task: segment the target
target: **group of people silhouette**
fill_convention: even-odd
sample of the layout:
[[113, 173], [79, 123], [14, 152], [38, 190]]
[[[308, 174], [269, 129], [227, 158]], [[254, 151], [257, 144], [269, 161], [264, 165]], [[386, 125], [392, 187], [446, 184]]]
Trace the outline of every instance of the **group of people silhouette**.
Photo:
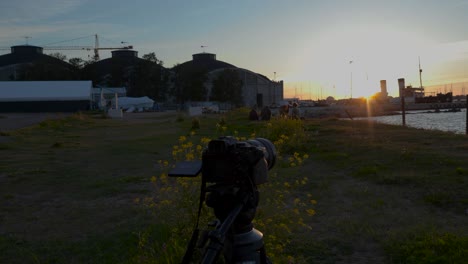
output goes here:
[[[280, 117], [284, 118], [299, 119], [300, 119], [300, 112], [298, 108], [298, 104], [296, 103], [291, 104], [287, 104], [283, 105], [280, 107], [278, 112]], [[251, 110], [249, 113], [249, 120], [270, 120], [272, 115], [272, 113], [269, 107], [265, 106], [261, 109], [260, 116], [257, 111], [257, 106], [255, 105]]]
[[249, 113], [249, 120], [270, 120], [272, 114], [270, 109], [266, 106], [263, 107], [260, 113], [260, 115], [258, 115], [256, 108], [258, 107], [254, 106]]

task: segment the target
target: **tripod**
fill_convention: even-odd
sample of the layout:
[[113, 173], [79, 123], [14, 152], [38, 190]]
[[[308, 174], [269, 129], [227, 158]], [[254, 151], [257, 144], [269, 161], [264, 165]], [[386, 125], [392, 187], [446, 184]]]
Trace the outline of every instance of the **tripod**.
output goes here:
[[[259, 198], [258, 191], [246, 191], [232, 186], [218, 185], [213, 185], [208, 187], [206, 191], [209, 192], [206, 202], [207, 206], [212, 207], [216, 216], [219, 221], [215, 229], [206, 233], [199, 242], [199, 247], [204, 247], [204, 251], [202, 261], [203, 264], [215, 263], [222, 251], [226, 263], [257, 263], [266, 264], [271, 263], [266, 256], [263, 240], [263, 234], [254, 228], [252, 222], [254, 218]], [[206, 246], [204, 245], [210, 240]]]

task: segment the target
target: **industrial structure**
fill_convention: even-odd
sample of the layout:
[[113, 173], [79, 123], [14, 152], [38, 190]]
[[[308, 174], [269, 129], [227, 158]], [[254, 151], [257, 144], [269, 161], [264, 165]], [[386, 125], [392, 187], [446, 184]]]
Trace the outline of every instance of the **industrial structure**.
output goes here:
[[164, 93], [166, 92], [163, 86], [167, 86], [165, 76], [168, 76], [168, 70], [159, 64], [138, 57], [138, 52], [134, 50], [124, 49], [111, 51], [112, 57], [86, 65], [82, 70], [82, 77], [86, 79], [92, 80], [94, 87], [125, 87], [127, 95], [137, 97], [144, 96], [148, 96], [154, 99], [161, 99], [166, 97]]
[[192, 54], [192, 61], [188, 61], [176, 66], [172, 70], [175, 72], [179, 72], [185, 68], [197, 69], [206, 72], [207, 77], [204, 83], [207, 93], [206, 100], [209, 101], [213, 86], [213, 81], [225, 70], [231, 70], [237, 73], [238, 76], [242, 83], [242, 92], [243, 106], [253, 107], [254, 106], [260, 107], [278, 104], [283, 100], [284, 92], [283, 81], [274, 81], [270, 80], [265, 76], [233, 65], [216, 59], [216, 54], [208, 53], [202, 52], [204, 53]]
[[68, 63], [51, 56], [43, 54], [43, 49], [42, 47], [27, 45], [20, 45], [16, 46], [11, 46], [11, 54], [1, 55], [0, 58], [0, 81], [9, 81], [20, 80], [27, 77], [27, 69], [37, 64], [45, 65], [43, 71], [51, 70], [55, 71], [56, 75], [62, 78], [75, 79], [79, 77], [75, 69]]
[[[133, 45], [123, 45], [124, 43], [125, 42], [121, 42], [122, 45], [118, 46], [108, 47], [110, 46], [100, 46], [99, 42], [99, 38], [98, 34], [95, 34], [91, 36], [95, 37], [94, 38], [94, 46], [88, 46], [90, 45], [82, 46], [75, 45], [67, 46], [63, 46], [65, 45], [60, 46], [54, 45], [56, 46], [45, 46], [41, 47], [43, 51], [44, 50], [57, 50], [59, 51], [64, 50], [68, 51], [75, 50], [82, 50], [91, 51], [91, 49], [94, 53], [93, 58], [94, 62], [100, 60], [99, 50], [115, 50], [119, 49], [122, 50], [129, 49], [133, 49]], [[5, 50], [10, 49], [7, 47], [0, 47], [0, 50]], [[75, 39], [74, 40], [85, 38], [83, 37]], [[22, 46], [31, 46], [26, 43], [27, 44]], [[58, 43], [62, 43], [67, 41], [62, 41]], [[24, 37], [27, 39], [30, 37]]]
[[[277, 105], [283, 101], [283, 81], [270, 80], [265, 76], [216, 59], [216, 54], [204, 52], [192, 55], [192, 60], [177, 65], [170, 69], [165, 69], [157, 59], [139, 58], [137, 53], [132, 46], [108, 47], [99, 46], [99, 36], [95, 35], [95, 46], [48, 46], [40, 47], [27, 44], [23, 45], [12, 46], [10, 54], [0, 55], [0, 88], [3, 96], [8, 94], [8, 89], [11, 94], [19, 93], [14, 98], [7, 96], [2, 98], [0, 111], [7, 111], [11, 107], [11, 111], [69, 111], [73, 109], [92, 107], [98, 103], [102, 97], [109, 99], [117, 93], [120, 96], [140, 97], [147, 96], [162, 103], [173, 104], [210, 102], [224, 104], [226, 109], [237, 106], [258, 107]], [[235, 92], [235, 96], [239, 97], [240, 101], [235, 103], [215, 100], [213, 96], [213, 89], [215, 81], [221, 77], [228, 69], [238, 81], [239, 91], [222, 86], [226, 91]], [[94, 50], [93, 60], [88, 61], [85, 65], [71, 64], [56, 57], [44, 54], [44, 50]], [[82, 93], [87, 86], [86, 107], [83, 106], [83, 96], [67, 108], [63, 105], [65, 93], [72, 94], [72, 90], [76, 89]], [[192, 92], [197, 87], [204, 86], [199, 99], [185, 93], [183, 101], [177, 96], [177, 90], [184, 86], [183, 93]], [[192, 72], [197, 73], [202, 81], [196, 85], [186, 85], [193, 80], [184, 83], [183, 78], [193, 78]], [[110, 58], [99, 60], [99, 50], [112, 50]], [[41, 98], [41, 89], [48, 96]], [[27, 94], [31, 95], [27, 100]], [[92, 86], [96, 88], [91, 91]]]

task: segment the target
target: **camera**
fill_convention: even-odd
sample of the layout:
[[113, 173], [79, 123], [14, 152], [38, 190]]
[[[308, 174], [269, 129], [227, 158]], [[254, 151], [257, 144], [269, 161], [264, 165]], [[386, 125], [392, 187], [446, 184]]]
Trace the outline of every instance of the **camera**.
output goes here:
[[202, 154], [202, 161], [188, 162], [181, 162], [175, 165], [177, 166], [169, 172], [169, 176], [174, 177], [195, 177], [201, 172], [206, 182], [219, 184], [234, 185], [247, 184], [251, 182], [257, 185], [267, 182], [267, 173], [269, 169], [273, 168], [276, 160], [276, 149], [269, 139], [257, 138], [245, 141], [239, 141], [233, 137], [229, 136], [224, 136], [209, 142], [207, 147]]
[[217, 140], [213, 140], [209, 142], [208, 147], [203, 153], [202, 158], [202, 174], [206, 179], [207, 182], [214, 183], [234, 184], [236, 185], [246, 183], [246, 181], [251, 181], [257, 185], [267, 182], [267, 171], [274, 166], [276, 156], [273, 144], [268, 140], [261, 138], [245, 141], [238, 141], [232, 137], [223, 137]]
[[[223, 252], [225, 263], [270, 263], [266, 255], [263, 240], [263, 234], [253, 227], [252, 220], [254, 219], [259, 200], [259, 192], [256, 186], [267, 182], [267, 172], [274, 166], [276, 159], [276, 149], [270, 141], [264, 138], [257, 138], [240, 142], [232, 136], [226, 136], [210, 141], [203, 152], [201, 161], [183, 162], [179, 163], [167, 174], [172, 177], [194, 177], [202, 172], [202, 181], [196, 226], [191, 238], [182, 263], [191, 263], [192, 255], [196, 245], [200, 248], [204, 248], [203, 263], [215, 263], [219, 255]], [[213, 208], [217, 219], [215, 229], [210, 231], [205, 230], [199, 239], [198, 223], [203, 202], [209, 207]], [[207, 187], [206, 183], [211, 183]]]

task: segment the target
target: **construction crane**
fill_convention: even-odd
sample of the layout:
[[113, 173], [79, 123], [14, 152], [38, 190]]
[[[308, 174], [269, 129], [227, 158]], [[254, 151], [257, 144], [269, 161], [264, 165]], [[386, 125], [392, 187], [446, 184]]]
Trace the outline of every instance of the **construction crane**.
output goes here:
[[[94, 35], [95, 41], [95, 45], [93, 46], [42, 46], [43, 50], [85, 50], [89, 51], [93, 49], [94, 53], [93, 59], [97, 61], [98, 60], [100, 59], [99, 52], [99, 50], [106, 50], [127, 49], [133, 49], [133, 45], [124, 45], [116, 47], [100, 47], [99, 44], [99, 38], [97, 34]], [[10, 47], [0, 47], [0, 50], [5, 50], [10, 49]], [[126, 42], [121, 42], [122, 45]]]

